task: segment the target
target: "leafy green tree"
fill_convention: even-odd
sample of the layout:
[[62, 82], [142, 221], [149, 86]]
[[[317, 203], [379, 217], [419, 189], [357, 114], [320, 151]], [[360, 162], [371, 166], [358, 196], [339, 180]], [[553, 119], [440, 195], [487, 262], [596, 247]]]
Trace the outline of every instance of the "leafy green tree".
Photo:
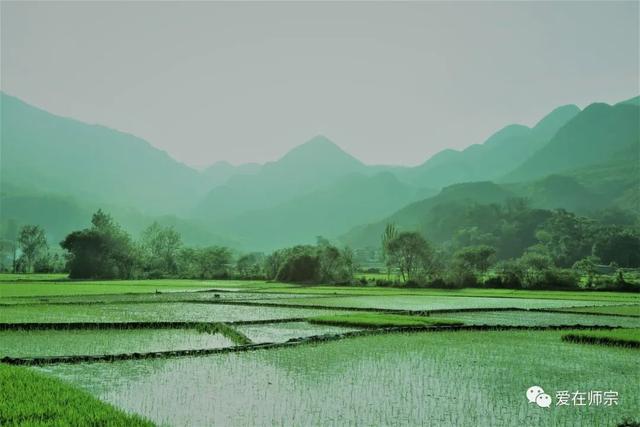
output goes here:
[[352, 250], [348, 247], [340, 249], [330, 244], [328, 245], [317, 246], [317, 250], [320, 261], [320, 281], [324, 283], [347, 283], [352, 280], [355, 268], [354, 254]]
[[[300, 245], [276, 251], [266, 258], [265, 267], [267, 277], [274, 277], [281, 281], [303, 283], [347, 283], [352, 281], [355, 268], [354, 252], [349, 248], [340, 249], [333, 245], [326, 239], [319, 237], [316, 246], [306, 245]], [[276, 270], [276, 275], [272, 276]]]
[[381, 238], [382, 253], [383, 259], [387, 268], [387, 277], [389, 280], [391, 273], [391, 265], [388, 254], [388, 243], [398, 236], [398, 230], [395, 224], [389, 223], [385, 225], [385, 228]]
[[227, 278], [229, 275], [229, 271], [232, 261], [232, 253], [227, 247], [212, 246], [210, 247], [203, 248], [195, 250], [195, 264], [197, 277], [201, 279], [206, 279]]
[[562, 267], [571, 267], [574, 262], [587, 256], [592, 253], [594, 226], [594, 221], [581, 217], [562, 209], [553, 212], [553, 214], [544, 224], [539, 230], [536, 235], [539, 241], [548, 251], [557, 266]]
[[253, 253], [245, 254], [238, 258], [236, 262], [236, 270], [238, 274], [241, 278], [254, 278], [263, 277], [263, 273], [262, 268], [264, 264], [265, 258], [264, 254], [255, 252]]
[[36, 260], [34, 264], [34, 272], [39, 273], [60, 273], [65, 271], [65, 260], [63, 254], [58, 251], [53, 251], [49, 250], [40, 255]]
[[167, 275], [171, 276], [176, 274], [178, 269], [177, 262], [177, 256], [182, 244], [182, 240], [180, 234], [171, 226], [164, 227], [155, 222], [142, 232], [141, 239], [141, 243], [145, 254], [146, 262], [145, 262], [147, 269], [160, 271], [163, 275]]
[[611, 207], [597, 212], [594, 216], [600, 223], [606, 226], [609, 225], [630, 227], [638, 224], [640, 220], [639, 216], [632, 212], [615, 207]]
[[272, 280], [276, 279], [279, 271], [286, 258], [286, 252], [283, 250], [277, 250], [266, 256], [263, 264], [263, 268], [267, 279]]
[[276, 277], [278, 281], [300, 283], [318, 283], [321, 279], [321, 264], [319, 255], [316, 247], [307, 245], [299, 245], [286, 250], [284, 260], [280, 266], [279, 270]]
[[518, 260], [523, 272], [523, 283], [528, 286], [532, 286], [539, 281], [544, 272], [550, 270], [553, 266], [553, 261], [551, 257], [539, 250], [537, 251], [528, 251], [521, 257]]
[[355, 272], [357, 268], [354, 251], [348, 246], [345, 246], [341, 251], [341, 257], [347, 280], [352, 280], [354, 276]]
[[528, 199], [519, 197], [508, 198], [504, 203], [504, 210], [506, 215], [510, 217], [515, 217], [530, 210], [530, 203]]
[[317, 251], [320, 263], [320, 280], [324, 282], [335, 282], [340, 274], [339, 268], [342, 261], [342, 254], [338, 248], [330, 244], [325, 244], [317, 247]]
[[490, 233], [484, 233], [480, 231], [478, 227], [470, 227], [466, 228], [462, 228], [456, 231], [453, 237], [455, 246], [464, 247], [485, 245], [483, 246], [491, 246], [495, 245], [499, 238], [496, 234]]
[[500, 261], [496, 264], [495, 269], [499, 276], [499, 285], [500, 287], [516, 289], [521, 288], [525, 278], [525, 273], [523, 265], [518, 260], [511, 259]]
[[600, 262], [600, 258], [593, 256], [589, 256], [575, 262], [572, 268], [587, 276], [587, 282], [589, 286], [592, 286], [598, 274], [597, 266]]
[[35, 261], [45, 253], [48, 247], [44, 230], [40, 227], [36, 225], [26, 225], [21, 228], [18, 237], [18, 245], [21, 252], [21, 256], [24, 260], [25, 270], [28, 273], [33, 272]]
[[129, 235], [120, 228], [109, 215], [99, 210], [92, 216], [92, 227], [83, 230], [71, 232], [59, 245], [69, 253], [67, 266], [71, 278], [87, 278], [120, 279], [133, 278], [136, 266], [140, 263], [140, 255], [132, 243]]
[[487, 245], [496, 248], [496, 259], [502, 260], [521, 256], [528, 247], [538, 242], [535, 235], [539, 228], [552, 215], [551, 211], [539, 209], [531, 209], [523, 199], [509, 199], [503, 204], [485, 204], [457, 202], [445, 202], [432, 207], [429, 213], [423, 220], [421, 227], [424, 236], [428, 233], [434, 243], [438, 243], [458, 249], [468, 246]]
[[614, 227], [604, 227], [598, 231], [593, 249], [593, 254], [599, 258], [606, 264], [615, 263], [622, 267], [640, 267], [640, 236], [635, 232], [630, 229], [612, 226]]
[[454, 254], [454, 258], [463, 266], [467, 269], [476, 272], [485, 273], [495, 260], [496, 249], [487, 245], [479, 245], [477, 246], [472, 246], [461, 249]]
[[431, 262], [433, 258], [433, 250], [427, 241], [418, 232], [401, 232], [387, 243], [387, 255], [391, 265], [397, 268], [400, 272], [403, 281], [417, 280], [421, 276], [430, 272]]

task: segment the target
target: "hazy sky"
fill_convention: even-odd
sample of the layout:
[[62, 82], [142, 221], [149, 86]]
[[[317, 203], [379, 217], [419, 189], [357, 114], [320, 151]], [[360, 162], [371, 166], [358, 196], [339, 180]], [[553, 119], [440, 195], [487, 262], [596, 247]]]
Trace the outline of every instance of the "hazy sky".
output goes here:
[[480, 142], [503, 125], [516, 122], [531, 125], [556, 106], [573, 102], [582, 107], [593, 101], [616, 102], [639, 94], [639, 3], [582, 1], [546, 3], [503, 2], [319, 3], [113, 2], [30, 2], [14, 3], [1, 1], [2, 90], [54, 113], [136, 134], [185, 163], [197, 166], [227, 159], [233, 163], [273, 160], [316, 134], [323, 134], [366, 163], [417, 164], [443, 148], [461, 148]]

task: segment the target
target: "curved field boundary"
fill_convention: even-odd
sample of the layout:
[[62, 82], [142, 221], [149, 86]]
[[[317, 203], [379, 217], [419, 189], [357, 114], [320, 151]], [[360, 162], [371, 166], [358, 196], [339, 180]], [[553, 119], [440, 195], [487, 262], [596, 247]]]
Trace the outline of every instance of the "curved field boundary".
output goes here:
[[611, 346], [620, 346], [630, 348], [640, 348], [640, 342], [638, 341], [628, 340], [615, 338], [591, 336], [585, 335], [568, 334], [562, 336], [560, 340], [567, 342], [585, 344], [591, 344]]
[[[219, 322], [77, 322], [63, 323], [60, 322], [56, 323], [0, 323], [0, 331], [21, 330], [79, 330], [86, 329], [91, 330], [114, 329], [191, 329], [203, 325], [221, 323]], [[254, 325], [297, 322], [305, 321], [305, 318], [287, 318], [283, 319], [254, 320], [221, 322], [230, 325]]]
[[90, 355], [29, 357], [4, 357], [0, 359], [0, 363], [15, 365], [26, 365], [31, 366], [64, 363], [68, 364], [90, 362], [112, 362], [116, 361], [197, 356], [203, 356], [215, 354], [241, 352], [291, 347], [301, 345], [328, 342], [357, 337], [393, 333], [445, 332], [450, 331], [491, 331], [514, 330], [570, 330], [601, 329], [610, 330], [619, 328], [608, 326], [561, 325], [549, 326], [507, 326], [485, 325], [458, 325], [450, 326], [397, 327], [355, 331], [338, 334], [313, 336], [304, 338], [294, 338], [282, 343], [267, 343], [243, 345], [223, 348], [168, 351], [140, 353], [127, 353], [111, 355]]

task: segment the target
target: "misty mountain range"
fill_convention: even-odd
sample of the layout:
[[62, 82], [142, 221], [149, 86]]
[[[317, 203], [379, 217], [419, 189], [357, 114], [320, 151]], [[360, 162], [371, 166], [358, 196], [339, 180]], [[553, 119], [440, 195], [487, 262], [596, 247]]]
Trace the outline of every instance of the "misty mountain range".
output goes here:
[[455, 201], [462, 203], [497, 203], [513, 197], [527, 197], [535, 207], [562, 208], [584, 214], [612, 206], [637, 213], [640, 203], [637, 186], [640, 181], [640, 102], [638, 97], [613, 105], [594, 103], [581, 110], [573, 104], [556, 108], [532, 127], [513, 124], [503, 127], [482, 143], [460, 150], [443, 150], [416, 167], [365, 165], [322, 135], [314, 137], [273, 162], [235, 166], [220, 161], [201, 171], [185, 166], [140, 138], [104, 127], [54, 115], [2, 93], [0, 180], [1, 185], [0, 226], [12, 219], [22, 224], [39, 224], [46, 229], [52, 242], [57, 242], [70, 231], [88, 225], [91, 212], [100, 207], [108, 211], [134, 235], [154, 220], [175, 226], [189, 245], [223, 244], [242, 250], [268, 250], [293, 244], [313, 242], [318, 234], [357, 247], [378, 244], [381, 230], [388, 221], [408, 230], [418, 225], [440, 203]]

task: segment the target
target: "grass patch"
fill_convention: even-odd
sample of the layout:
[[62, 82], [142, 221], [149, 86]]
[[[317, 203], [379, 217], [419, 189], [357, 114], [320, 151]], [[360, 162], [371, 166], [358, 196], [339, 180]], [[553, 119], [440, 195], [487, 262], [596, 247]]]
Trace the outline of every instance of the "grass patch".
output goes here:
[[618, 346], [640, 348], [640, 328], [634, 328], [632, 329], [619, 329], [604, 331], [593, 331], [568, 334], [562, 336], [561, 339], [566, 342], [603, 345], [612, 346]]
[[462, 322], [453, 319], [418, 316], [399, 315], [379, 313], [360, 313], [349, 315], [335, 315], [319, 316], [308, 319], [310, 323], [327, 325], [353, 327], [375, 328], [382, 327], [410, 327], [433, 326], [441, 326], [462, 325]]
[[201, 333], [220, 334], [224, 336], [233, 342], [237, 345], [248, 345], [253, 343], [247, 336], [228, 325], [223, 323], [201, 323], [196, 326], [196, 330]]
[[34, 273], [30, 274], [16, 273], [0, 273], [0, 283], [10, 282], [36, 282], [59, 281], [63, 281], [68, 280], [68, 273]]
[[43, 426], [47, 425], [126, 426], [154, 426], [151, 422], [134, 415], [129, 415], [108, 404], [102, 402], [84, 391], [75, 388], [62, 381], [34, 371], [24, 368], [0, 365], [0, 425], [33, 425]]

